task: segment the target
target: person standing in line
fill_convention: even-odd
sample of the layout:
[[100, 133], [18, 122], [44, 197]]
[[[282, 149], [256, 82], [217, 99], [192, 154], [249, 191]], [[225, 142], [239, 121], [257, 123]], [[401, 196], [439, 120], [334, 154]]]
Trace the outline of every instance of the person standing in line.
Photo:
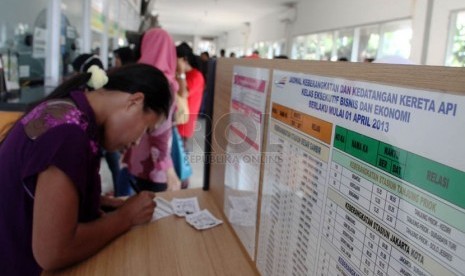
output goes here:
[[124, 65], [135, 63], [137, 62], [135, 55], [133, 51], [130, 47], [122, 47], [113, 51], [114, 57], [114, 67], [120, 67]]
[[[203, 52], [202, 51], [200, 58], [200, 62], [201, 66], [200, 66], [203, 77], [204, 77], [205, 83], [207, 82], [208, 74], [208, 69], [210, 60], [210, 56], [208, 52], [207, 51]], [[205, 84], [205, 87], [202, 98], [201, 106], [199, 114], [200, 117], [207, 117], [206, 112], [207, 92], [207, 88]]]
[[[109, 151], [124, 150], [137, 143], [143, 134], [154, 132], [168, 115], [172, 99], [167, 79], [161, 71], [149, 65], [135, 64], [112, 70], [108, 75], [101, 69], [93, 65], [87, 73], [79, 74], [60, 85], [52, 93], [32, 107], [10, 130], [0, 145], [0, 175], [2, 191], [0, 195], [0, 266], [2, 275], [39, 275], [44, 270], [60, 269], [83, 260], [95, 254], [114, 239], [136, 225], [151, 221], [155, 206], [154, 193], [142, 192], [125, 200], [101, 201], [100, 164], [100, 146]], [[101, 209], [104, 205], [110, 205], [117, 210], [103, 215]], [[93, 88], [93, 92], [86, 92], [81, 88], [86, 84]]]
[[[178, 61], [181, 65], [179, 66], [185, 68], [185, 75], [177, 76], [185, 79], [187, 83], [187, 99], [189, 111], [189, 117], [186, 123], [177, 125], [179, 133], [184, 143], [184, 149], [188, 152], [193, 151], [192, 138], [194, 134], [194, 131], [200, 109], [203, 94], [205, 86], [205, 81], [197, 63], [191, 47], [186, 43], [184, 42], [176, 47]], [[182, 188], [187, 188], [188, 182], [184, 180]]]
[[[175, 171], [171, 157], [171, 150], [173, 119], [173, 114], [175, 107], [175, 102], [173, 101], [168, 116], [163, 124], [154, 132], [143, 136], [139, 144], [126, 151], [123, 157], [123, 165], [127, 165], [127, 169], [130, 174], [128, 181], [134, 179], [139, 189], [157, 192], [168, 190], [176, 190], [180, 189], [181, 183]], [[175, 45], [170, 35], [164, 30], [160, 28], [152, 28], [143, 35], [140, 52], [141, 56], [138, 62], [151, 65], [161, 70], [165, 75], [169, 82], [171, 92], [173, 99], [180, 86], [176, 77], [177, 62]]]
[[206, 50], [205, 52], [202, 52], [200, 56], [200, 68], [205, 80], [207, 79], [208, 71], [208, 65], [210, 58], [209, 54]]
[[245, 58], [260, 59], [260, 54], [258, 50], [254, 50], [251, 55], [250, 55]]

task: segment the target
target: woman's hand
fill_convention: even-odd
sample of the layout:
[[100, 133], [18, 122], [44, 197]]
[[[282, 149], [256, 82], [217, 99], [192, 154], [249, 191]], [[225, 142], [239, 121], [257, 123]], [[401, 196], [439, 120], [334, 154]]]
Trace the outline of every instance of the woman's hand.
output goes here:
[[[56, 166], [51, 166], [38, 175], [35, 193], [33, 215], [32, 238], [32, 248], [35, 259], [41, 267], [47, 270], [55, 270], [75, 263], [93, 255], [118, 236], [129, 230], [132, 226], [150, 221], [156, 204], [153, 200], [155, 194], [151, 192], [143, 192], [130, 198], [120, 207], [116, 211], [89, 222], [79, 222], [79, 196], [77, 188], [68, 176]], [[111, 204], [120, 204], [119, 199], [115, 199]]]
[[176, 75], [176, 79], [179, 85], [179, 89], [177, 92], [179, 96], [186, 97], [188, 96], [188, 90], [186, 80], [186, 73], [185, 75], [186, 69], [186, 61], [182, 58], [178, 58], [177, 61]]
[[174, 169], [174, 167], [169, 168], [166, 173], [167, 175], [167, 190], [171, 191], [175, 191], [180, 189], [181, 187], [181, 182], [176, 173]]
[[106, 214], [107, 213], [115, 211], [115, 210], [123, 205], [125, 201], [125, 199], [121, 198], [115, 198], [114, 196], [106, 195], [101, 195], [100, 198], [100, 213], [101, 217], [105, 216]]
[[102, 206], [110, 207], [115, 209], [120, 207], [125, 204], [125, 199], [108, 195], [102, 195], [100, 198], [101, 207]]
[[177, 63], [176, 74], [185, 74], [186, 70], [186, 60], [185, 62], [184, 58], [177, 58]]
[[152, 192], [147, 191], [143, 191], [138, 194], [127, 199], [124, 203], [116, 212], [122, 215], [129, 220], [132, 226], [133, 226], [149, 222], [152, 218], [154, 210], [156, 204], [154, 200], [155, 194]]

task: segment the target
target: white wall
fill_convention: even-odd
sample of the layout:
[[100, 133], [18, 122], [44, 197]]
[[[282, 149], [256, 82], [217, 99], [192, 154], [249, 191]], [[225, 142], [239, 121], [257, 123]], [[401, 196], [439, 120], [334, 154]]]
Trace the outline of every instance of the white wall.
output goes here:
[[417, 64], [426, 64], [426, 58], [425, 58], [427, 46], [427, 39], [429, 32], [429, 27], [427, 23], [431, 23], [430, 19], [428, 18], [428, 14], [434, 0], [418, 0], [413, 2], [411, 20], [412, 18], [412, 32], [413, 30], [411, 45], [410, 60]]
[[266, 16], [258, 20], [251, 22], [249, 38], [244, 34], [244, 27], [228, 32], [226, 44], [218, 47], [223, 48], [236, 47], [240, 46], [246, 48], [251, 47], [252, 43], [263, 41], [274, 41], [283, 39], [287, 40], [287, 51], [289, 56], [293, 36], [301, 35], [361, 25], [371, 24], [381, 22], [411, 17], [413, 7], [415, 0], [352, 0], [348, 2], [344, 0], [332, 0], [318, 1], [302, 0], [297, 6], [296, 21], [290, 23], [282, 20], [286, 10], [285, 8], [281, 11]]
[[266, 41], [273, 41], [280, 40], [285, 38], [285, 31], [286, 23], [281, 21], [279, 17], [281, 13], [280, 12], [274, 13], [266, 16], [261, 19], [255, 24], [251, 25], [250, 32], [250, 38], [253, 42]]
[[447, 52], [448, 34], [450, 23], [450, 15], [452, 11], [465, 10], [465, 0], [434, 0], [433, 11], [431, 21], [431, 31], [429, 37], [428, 49], [427, 54], [427, 64], [432, 65], [444, 65], [446, 52]]
[[234, 47], [243, 47], [245, 48], [248, 43], [248, 39], [249, 35], [250, 32], [244, 31], [244, 28], [240, 28], [242, 29], [237, 29], [227, 33], [226, 35], [219, 38], [218, 40], [219, 46], [218, 44], [218, 49], [222, 49]]
[[181, 42], [189, 42], [193, 44], [194, 42], [194, 36], [192, 35], [186, 35], [172, 34], [172, 37], [175, 43], [175, 44], [179, 44]]
[[[244, 35], [244, 27], [227, 32], [226, 39], [220, 40], [218, 48], [241, 47], [248, 48], [255, 42], [266, 41], [273, 41], [287, 38], [287, 51], [289, 56], [293, 37], [312, 33], [321, 32], [348, 27], [373, 24], [407, 18], [412, 19], [413, 36], [411, 42], [412, 46], [410, 59], [415, 63], [419, 64], [424, 63], [430, 65], [444, 65], [447, 44], [450, 12], [456, 10], [465, 9], [465, 0], [459, 0], [353, 0], [349, 1], [343, 0], [332, 0], [318, 1], [302, 0], [297, 7], [297, 17], [294, 23], [288, 24], [281, 22], [283, 12], [278, 12], [255, 21], [251, 22], [249, 36]], [[431, 18], [427, 18], [429, 1], [432, 5]], [[427, 23], [429, 19], [430, 29]], [[425, 41], [429, 42], [426, 46]]]
[[354, 0], [348, 1], [344, 0], [306, 1], [305, 0], [298, 4], [297, 20], [292, 31], [293, 36], [329, 30], [338, 29], [342, 27], [348, 27], [358, 25], [363, 25], [407, 17], [411, 16], [412, 0]]

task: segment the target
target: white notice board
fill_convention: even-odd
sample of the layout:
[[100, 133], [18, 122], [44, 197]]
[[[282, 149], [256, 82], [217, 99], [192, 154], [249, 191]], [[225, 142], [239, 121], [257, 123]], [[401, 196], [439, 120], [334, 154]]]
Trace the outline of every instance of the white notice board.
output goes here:
[[258, 192], [259, 186], [261, 147], [263, 132], [263, 125], [269, 74], [269, 69], [235, 66], [232, 83], [232, 90], [230, 108], [230, 122], [228, 131], [228, 142], [225, 159], [226, 163], [225, 174], [225, 194], [224, 209], [225, 213], [251, 258], [254, 259]]
[[365, 82], [280, 71], [274, 71], [272, 85], [270, 124], [268, 128], [267, 157], [276, 157], [277, 162], [265, 162], [257, 264], [262, 275], [465, 275], [465, 142], [465, 96], [396, 87]]

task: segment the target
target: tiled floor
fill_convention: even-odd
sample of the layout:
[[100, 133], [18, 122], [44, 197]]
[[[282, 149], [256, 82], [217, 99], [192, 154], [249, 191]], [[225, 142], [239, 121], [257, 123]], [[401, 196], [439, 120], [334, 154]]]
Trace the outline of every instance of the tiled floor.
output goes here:
[[[194, 137], [192, 140], [192, 147], [193, 151], [189, 155], [189, 159], [191, 163], [193, 170], [193, 174], [190, 179], [189, 188], [199, 188], [203, 186], [204, 160], [203, 156], [204, 156], [205, 127], [205, 120], [200, 118], [197, 123]], [[113, 187], [111, 175], [107, 164], [104, 158], [101, 162], [101, 168], [100, 172], [102, 180], [102, 193], [109, 193], [113, 191]]]

